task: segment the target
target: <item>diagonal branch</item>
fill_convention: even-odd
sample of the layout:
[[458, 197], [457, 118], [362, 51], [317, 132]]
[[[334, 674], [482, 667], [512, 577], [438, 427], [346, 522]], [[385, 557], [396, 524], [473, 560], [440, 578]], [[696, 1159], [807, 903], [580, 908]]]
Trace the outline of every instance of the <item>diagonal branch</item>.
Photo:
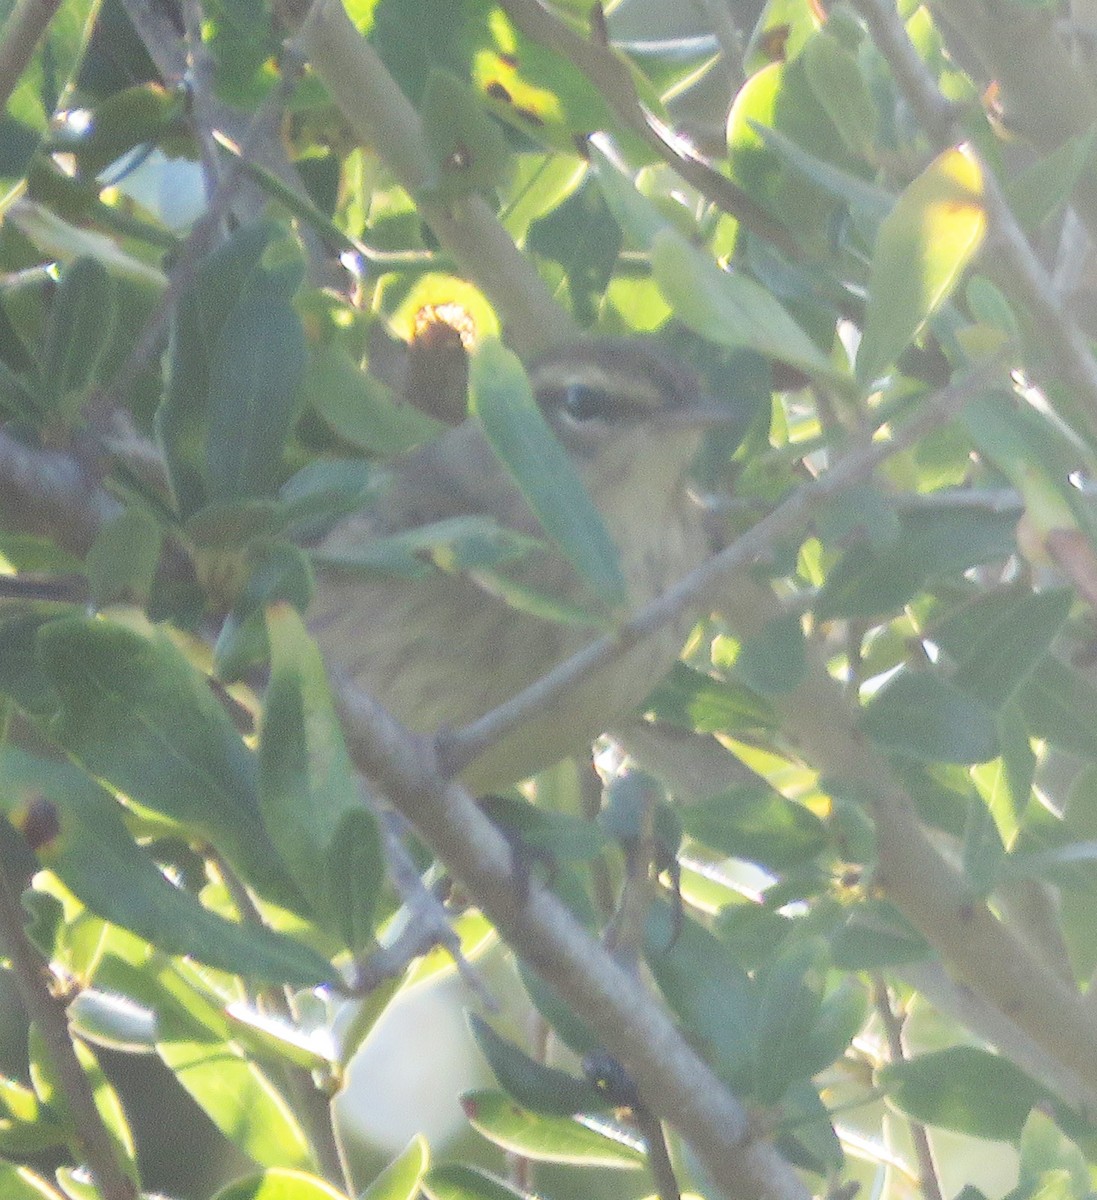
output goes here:
[[516, 881], [511, 847], [462, 786], [445, 781], [430, 742], [410, 734], [364, 694], [343, 695], [343, 717], [355, 763], [413, 825], [474, 898], [508, 943], [555, 987], [563, 999], [578, 1012], [634, 1080], [651, 1112], [675, 1125], [725, 1193], [747, 1200], [807, 1200], [807, 1189], [770, 1143], [754, 1139], [748, 1114], [686, 1042], [664, 1011], [577, 921], [559, 900], [535, 879]]

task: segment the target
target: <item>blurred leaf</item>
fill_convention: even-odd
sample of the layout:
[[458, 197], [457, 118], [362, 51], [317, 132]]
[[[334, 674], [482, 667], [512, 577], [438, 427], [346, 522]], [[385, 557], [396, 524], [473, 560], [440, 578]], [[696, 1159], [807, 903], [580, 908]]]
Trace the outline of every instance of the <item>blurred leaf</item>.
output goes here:
[[469, 515], [449, 518], [416, 527], [403, 532], [361, 543], [344, 551], [318, 551], [313, 554], [314, 560], [324, 565], [401, 576], [412, 580], [432, 574], [432, 563], [443, 569], [476, 569], [494, 566], [520, 558], [541, 544], [500, 524], [494, 517]]
[[809, 181], [860, 212], [875, 223], [882, 220], [894, 207], [895, 197], [882, 188], [816, 157], [793, 140], [775, 129], [752, 122], [752, 128], [769, 148]]
[[497, 341], [483, 342], [472, 360], [470, 371], [471, 406], [494, 450], [513, 478], [546, 530], [599, 599], [611, 609], [622, 609], [628, 601], [617, 550], [573, 463], [552, 432], [535, 401], [529, 382], [518, 359]]
[[266, 828], [296, 883], [324, 927], [338, 934], [355, 955], [373, 944], [373, 912], [386, 874], [376, 818], [367, 806], [344, 742], [320, 655], [296, 611], [283, 602], [268, 610], [267, 625], [271, 654], [271, 677], [264, 703], [259, 752], [259, 801]]
[[430, 1148], [423, 1135], [416, 1135], [401, 1154], [382, 1170], [360, 1196], [358, 1200], [415, 1200], [419, 1196], [421, 1184], [430, 1162]]
[[[500, 1084], [513, 1100], [529, 1113], [564, 1117], [580, 1112], [597, 1111], [611, 1106], [594, 1085], [558, 1069], [546, 1066], [534, 1060], [512, 1043], [505, 1040], [477, 1015], [469, 1013], [468, 1020], [473, 1036]], [[482, 1115], [478, 1110], [477, 1119], [482, 1121]]]
[[433, 68], [428, 77], [420, 108], [424, 134], [432, 152], [434, 172], [431, 189], [447, 200], [505, 185], [510, 168], [510, 153], [506, 137], [497, 122], [484, 110], [480, 95], [448, 72]]
[[829, 32], [823, 29], [807, 41], [800, 56], [808, 82], [846, 146], [852, 152], [871, 161], [875, 156], [875, 144], [877, 136], [877, 113], [855, 57]]
[[88, 552], [86, 564], [91, 604], [99, 610], [113, 603], [143, 604], [149, 596], [158, 564], [164, 531], [148, 509], [138, 504], [130, 504], [119, 516], [101, 525]]
[[0, 1190], [7, 1200], [64, 1200], [62, 1194], [51, 1187], [48, 1183], [29, 1168], [16, 1166], [9, 1163], [0, 1163]]
[[260, 1166], [306, 1168], [313, 1166], [308, 1143], [294, 1114], [259, 1066], [248, 1058], [233, 1041], [223, 1041], [178, 1006], [168, 1005], [160, 1010], [161, 1032], [157, 1052], [181, 1085], [227, 1139]]
[[956, 661], [957, 669], [952, 679], [957, 686], [995, 710], [1005, 705], [1029, 676], [1038, 661], [1045, 655], [1067, 618], [1074, 594], [1067, 589], [1057, 589], [1035, 594], [1021, 590], [987, 595], [949, 614], [941, 624], [933, 626], [929, 636]]
[[1097, 760], [1097, 690], [1079, 673], [1052, 655], [1046, 655], [1037, 663], [1017, 694], [1020, 713], [1028, 732], [1034, 737], [1046, 739], [1050, 744], [1079, 755], [1088, 760]]
[[559, 206], [531, 226], [526, 243], [529, 251], [561, 266], [564, 270], [573, 311], [579, 323], [584, 326], [592, 323], [596, 315], [598, 304], [609, 282], [621, 248], [621, 231], [593, 180], [589, 180]]
[[431, 1168], [423, 1178], [422, 1189], [428, 1200], [524, 1200], [524, 1195], [501, 1181], [474, 1168], [460, 1163], [445, 1163]]
[[758, 1006], [753, 1034], [754, 1080], [752, 1091], [764, 1105], [776, 1103], [794, 1082], [808, 1079], [825, 1065], [811, 1060], [805, 1052], [820, 1011], [819, 978], [827, 963], [826, 947], [821, 940], [812, 939], [784, 947], [781, 953], [757, 972]]
[[505, 1149], [535, 1161], [578, 1164], [618, 1169], [634, 1169], [644, 1166], [644, 1154], [634, 1146], [567, 1117], [540, 1115], [525, 1111], [504, 1095], [489, 1091], [479, 1091], [462, 1095], [461, 1102], [471, 1125], [486, 1138]]
[[1005, 189], [1010, 209], [1015, 217], [1026, 230], [1035, 230], [1062, 205], [1067, 203], [1078, 180], [1091, 164], [1097, 130], [1091, 127], [1087, 132], [1068, 138], [1043, 157], [1022, 167], [1013, 177], [1006, 181]]
[[80, 1037], [105, 1047], [130, 1053], [137, 1053], [155, 1049], [157, 1025], [155, 1014], [149, 1009], [135, 1003], [127, 997], [91, 988], [84, 988], [68, 1007], [69, 1018], [74, 1030]]
[[1048, 1092], [1006, 1059], [972, 1046], [956, 1046], [940, 1051], [921, 1055], [903, 1062], [889, 1064], [880, 1070], [877, 1077], [892, 1103], [913, 1119], [973, 1136], [1014, 1143], [1020, 1136], [1030, 1110], [1048, 1099]]
[[79, 257], [63, 269], [46, 328], [42, 357], [42, 378], [48, 390], [52, 406], [64, 420], [72, 421], [76, 418], [86, 390], [109, 343], [115, 307], [113, 282], [104, 265], [93, 257]]
[[249, 280], [212, 341], [208, 366], [209, 426], [205, 445], [211, 499], [224, 500], [271, 497], [285, 474], [282, 458], [285, 444], [299, 411], [307, 354], [302, 323], [292, 304], [292, 290], [285, 277], [272, 272], [256, 272]]
[[645, 955], [649, 966], [663, 995], [691, 1038], [722, 1077], [735, 1089], [748, 1090], [751, 1081], [758, 996], [756, 985], [740, 967], [727, 946], [697, 922], [687, 917], [675, 935], [668, 907], [656, 904], [650, 911]]
[[408, 403], [402, 403], [374, 377], [360, 369], [346, 349], [334, 343], [313, 348], [304, 377], [304, 393], [312, 407], [341, 439], [361, 450], [381, 456], [402, 452], [429, 440], [445, 428], [443, 424]]
[[646, 706], [659, 720], [701, 732], [730, 734], [747, 730], [773, 730], [777, 723], [776, 714], [764, 699], [736, 681], [722, 682], [679, 662], [656, 688]]
[[[94, 0], [67, 0], [55, 7], [27, 67], [18, 80], [6, 108], [10, 115], [44, 135], [72, 71], [77, 68], [89, 26], [89, 17], [95, 6]], [[11, 6], [5, 5], [5, 19]], [[4, 172], [11, 177], [17, 172]]]
[[862, 732], [887, 751], [923, 761], [970, 763], [987, 761], [997, 755], [997, 727], [990, 710], [940, 674], [905, 670], [892, 678], [872, 699], [865, 708], [859, 723]]
[[316, 1176], [300, 1171], [283, 1168], [274, 1168], [255, 1175], [247, 1176], [236, 1180], [217, 1192], [212, 1200], [347, 1200], [347, 1196]]
[[294, 909], [301, 900], [282, 867], [261, 821], [257, 795], [257, 764], [207, 683], [164, 632], [147, 627], [142, 630], [103, 620], [72, 618], [47, 625], [38, 636], [39, 657], [61, 699], [60, 709], [50, 725], [50, 734], [93, 773], [137, 802], [185, 825], [190, 832], [211, 841], [263, 895]]
[[27, 835], [32, 828], [43, 830], [31, 842], [39, 856], [92, 911], [148, 940], [168, 954], [187, 955], [229, 972], [253, 978], [311, 986], [334, 979], [330, 963], [298, 942], [258, 925], [246, 927], [230, 922], [203, 907], [194, 896], [170, 884], [151, 858], [133, 841], [125, 827], [120, 805], [94, 781], [68, 763], [40, 760], [9, 746], [0, 758], [0, 773], [6, 786], [2, 799], [9, 819]]
[[1016, 511], [961, 510], [942, 507], [916, 509], [901, 514], [898, 537], [878, 549], [862, 542], [852, 547], [828, 574], [815, 607], [817, 619], [871, 617], [900, 608], [933, 581], [958, 573], [982, 563], [1009, 557], [1016, 549], [1015, 529], [1017, 517]]
[[600, 1041], [559, 996], [556, 991], [539, 976], [523, 959], [518, 959], [518, 969], [523, 984], [537, 1010], [566, 1045], [576, 1054], [582, 1057], [601, 1049]]
[[981, 242], [987, 225], [982, 202], [983, 183], [979, 163], [969, 151], [961, 148], [946, 150], [909, 185], [879, 229], [870, 276], [865, 328], [857, 357], [857, 377], [864, 387], [887, 373], [927, 319], [946, 301]]
[[[276, 231], [268, 222], [256, 222], [243, 226], [200, 262], [192, 286], [180, 297], [174, 308], [169, 349], [167, 388], [157, 414], [157, 430], [163, 447], [175, 500], [183, 520], [190, 517], [210, 500], [209, 466], [207, 453], [211, 382], [218, 368], [217, 351], [223, 330]], [[254, 307], [246, 305], [238, 320], [241, 326], [255, 318]], [[225, 394], [225, 405], [231, 409], [233, 397]]]
[[[807, 173], [789, 166], [782, 155], [772, 149], [765, 132], [772, 129], [822, 162], [849, 173], [862, 168], [859, 160], [849, 149], [812, 83], [804, 54], [773, 62], [754, 72], [737, 93], [727, 120], [728, 162], [732, 179], [790, 230], [800, 243], [824, 254], [830, 250], [843, 207], [833, 194], [816, 185]], [[813, 32], [805, 39], [804, 50], [816, 38], [829, 35]], [[816, 69], [821, 84], [824, 71]]]
[[224, 98], [236, 103], [254, 100], [255, 77], [265, 62], [277, 54], [280, 42], [269, 9], [261, 0], [204, 0], [203, 13], [205, 24], [203, 42], [214, 61], [217, 88]]
[[769, 621], [761, 632], [742, 644], [734, 664], [734, 673], [744, 681], [748, 687], [764, 696], [778, 695], [792, 691], [801, 683], [808, 669], [800, 614], [791, 613], [778, 616]]
[[[139, 1183], [133, 1136], [118, 1094], [105, 1075], [89, 1046], [74, 1040], [72, 1048], [92, 1095], [101, 1123], [113, 1147], [116, 1164], [135, 1185]], [[29, 1037], [31, 1082], [38, 1097], [49, 1111], [70, 1113], [69, 1118], [75, 1136], [80, 1137], [81, 1124], [76, 1115], [71, 1113], [70, 1100], [62, 1078], [56, 1069], [54, 1056], [44, 1039], [40, 1026], [36, 1021], [31, 1025]]]
[[753, 350], [841, 386], [842, 376], [767, 289], [740, 272], [720, 269], [710, 256], [693, 246], [685, 237], [668, 227], [655, 234], [651, 253], [654, 276], [661, 291], [678, 319], [701, 336], [728, 348]]
[[708, 847], [734, 857], [756, 862], [776, 872], [784, 871], [808, 861], [825, 848], [828, 841], [826, 829], [822, 822], [804, 806], [789, 800], [764, 784], [739, 784], [702, 801], [681, 806], [680, 814], [685, 832]]

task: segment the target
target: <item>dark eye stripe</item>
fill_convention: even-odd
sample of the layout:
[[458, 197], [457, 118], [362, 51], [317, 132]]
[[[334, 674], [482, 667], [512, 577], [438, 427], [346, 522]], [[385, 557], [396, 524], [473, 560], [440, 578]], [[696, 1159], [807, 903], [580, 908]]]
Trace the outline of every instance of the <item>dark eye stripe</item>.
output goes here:
[[577, 382], [565, 386], [543, 389], [540, 398], [543, 407], [557, 410], [576, 421], [601, 420], [613, 421], [639, 417], [643, 415], [634, 401], [611, 390]]

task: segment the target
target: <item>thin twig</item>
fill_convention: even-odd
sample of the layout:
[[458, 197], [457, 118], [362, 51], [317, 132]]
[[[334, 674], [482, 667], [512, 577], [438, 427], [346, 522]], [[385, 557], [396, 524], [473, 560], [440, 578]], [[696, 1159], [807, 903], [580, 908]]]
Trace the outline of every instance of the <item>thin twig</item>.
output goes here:
[[720, 210], [731, 215], [793, 259], [803, 257], [793, 235], [730, 179], [718, 172], [645, 109], [639, 98], [627, 63], [611, 48], [593, 39], [584, 39], [535, 0], [500, 0], [501, 5], [516, 26], [531, 39], [560, 53], [600, 94], [626, 129], [642, 138], [651, 150]]
[[357, 994], [367, 994], [386, 980], [402, 974], [414, 960], [438, 945], [449, 953], [461, 978], [489, 1011], [499, 1011], [500, 1005], [483, 978], [468, 961], [461, 948], [460, 939], [453, 928], [445, 907], [424, 883], [404, 844], [396, 815], [389, 813], [380, 814], [380, 825], [391, 876], [407, 910], [406, 926], [397, 937], [356, 965], [352, 988]]
[[924, 399], [916, 414], [884, 441], [877, 441], [847, 454], [818, 478], [801, 486], [774, 510], [734, 542], [637, 613], [614, 634], [604, 636], [557, 667], [510, 700], [470, 724], [441, 738], [439, 752], [445, 767], [454, 776], [513, 729], [548, 708], [580, 680], [589, 677], [688, 610], [713, 597], [724, 580], [768, 553], [776, 541], [807, 526], [825, 499], [870, 476], [881, 463], [958, 414], [970, 399], [986, 389], [1001, 370], [1003, 360], [999, 357]]
[[0, 869], [0, 942], [9, 959], [19, 992], [29, 1017], [37, 1026], [73, 1119], [76, 1139], [104, 1200], [136, 1200], [139, 1190], [119, 1163], [115, 1144], [97, 1108], [88, 1078], [76, 1055], [64, 1005], [51, 991], [48, 967], [25, 934], [23, 909], [7, 875]]
[[[910, 1117], [907, 1123], [919, 1167], [919, 1185], [926, 1200], [945, 1200], [933, 1152], [925, 1125]], [[891, 1062], [903, 1062], [907, 1057], [903, 1039], [903, 1024], [893, 1007], [890, 992], [882, 978], [876, 977], [873, 981], [872, 989], [873, 1003], [883, 1025], [889, 1049], [889, 1054]]]

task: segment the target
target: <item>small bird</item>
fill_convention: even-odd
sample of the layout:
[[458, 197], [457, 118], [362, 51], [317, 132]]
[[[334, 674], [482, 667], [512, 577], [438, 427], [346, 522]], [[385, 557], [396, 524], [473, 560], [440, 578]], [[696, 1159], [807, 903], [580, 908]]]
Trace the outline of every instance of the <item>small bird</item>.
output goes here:
[[[540, 409], [576, 465], [618, 548], [631, 608], [642, 607], [704, 560], [707, 549], [700, 508], [687, 492], [687, 475], [706, 427], [730, 421], [730, 410], [705, 397], [693, 372], [643, 341], [593, 338], [555, 348], [532, 363], [528, 375]], [[309, 624], [332, 670], [369, 693], [412, 730], [427, 734], [462, 726], [503, 703], [598, 636], [589, 626], [566, 624], [516, 609], [464, 573], [439, 572], [412, 579], [321, 564]], [[484, 515], [523, 535], [545, 539], [539, 523], [473, 419], [397, 461], [378, 504], [337, 524], [317, 547], [320, 564], [349, 556], [366, 542], [457, 516]], [[470, 764], [460, 777], [476, 795], [501, 790], [581, 750], [621, 716], [638, 706], [678, 657], [692, 622], [688, 616], [668, 626], [568, 693], [560, 702], [507, 735]], [[581, 604], [590, 594], [563, 555], [549, 545], [501, 568], [522, 585], [561, 600]]]

